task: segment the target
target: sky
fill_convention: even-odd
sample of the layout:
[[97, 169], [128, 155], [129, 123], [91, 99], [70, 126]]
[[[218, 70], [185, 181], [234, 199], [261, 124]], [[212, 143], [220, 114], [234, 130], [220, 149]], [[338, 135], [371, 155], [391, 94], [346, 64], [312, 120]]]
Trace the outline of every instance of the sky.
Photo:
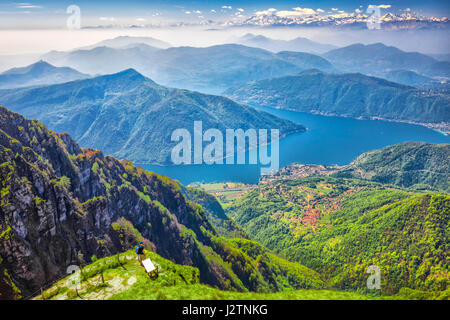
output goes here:
[[[341, 46], [359, 42], [367, 44], [377, 42], [396, 46], [406, 51], [417, 51], [425, 53], [450, 53], [450, 21], [446, 22], [446, 28], [423, 31], [408, 30], [400, 32], [358, 30], [354, 31], [342, 30], [333, 26], [316, 28], [260, 28], [238, 24], [246, 19], [265, 17], [265, 23], [271, 23], [271, 14], [275, 14], [279, 17], [304, 17], [312, 13], [317, 17], [332, 16], [357, 12], [364, 14], [370, 4], [380, 7], [382, 13], [408, 14], [415, 12], [427, 17], [450, 17], [450, 1], [432, 0], [359, 0], [339, 1], [323, 0], [307, 1], [279, 0], [220, 0], [192, 1], [168, 0], [128, 0], [124, 1], [102, 0], [26, 0], [21, 1], [0, 0], [0, 55], [21, 55], [47, 52], [53, 50], [70, 50], [122, 35], [154, 37], [176, 45], [205, 46], [230, 42], [235, 37], [241, 36], [248, 32], [265, 35], [274, 38], [288, 40], [298, 37], [305, 37], [315, 41]], [[80, 9], [80, 30], [72, 30], [68, 24], [75, 11], [67, 12], [67, 8], [73, 4]], [[7, 68], [2, 62], [11, 60], [9, 56], [0, 60], [0, 69]], [[19, 64], [24, 65], [32, 58], [26, 56]], [[229, 21], [240, 28], [230, 28]]]
[[65, 10], [71, 5], [79, 6], [83, 18], [82, 22], [83, 26], [134, 25], [174, 23], [196, 23], [209, 20], [220, 21], [226, 21], [232, 19], [244, 19], [261, 12], [273, 8], [283, 12], [293, 12], [294, 8], [319, 10], [325, 14], [329, 12], [353, 12], [358, 9], [364, 11], [370, 4], [383, 6], [383, 11], [402, 12], [408, 9], [424, 15], [430, 15], [439, 17], [450, 16], [450, 5], [448, 0], [392, 0], [380, 1], [371, 0], [367, 1], [361, 0], [336, 1], [324, 0], [307, 1], [279, 0], [274, 1], [262, 0], [220, 0], [192, 1], [168, 0], [129, 0], [123, 1], [101, 0], [40, 0], [24, 2], [17, 2], [6, 0], [0, 0], [0, 29], [26, 29], [65, 28], [68, 15]]

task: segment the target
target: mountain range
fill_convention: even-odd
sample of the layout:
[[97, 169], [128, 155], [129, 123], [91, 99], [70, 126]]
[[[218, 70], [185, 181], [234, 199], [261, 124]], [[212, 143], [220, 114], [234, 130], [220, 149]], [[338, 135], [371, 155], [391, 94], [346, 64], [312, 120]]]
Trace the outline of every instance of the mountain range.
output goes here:
[[40, 61], [25, 67], [10, 69], [0, 74], [0, 89], [16, 88], [21, 87], [56, 84], [88, 78], [91, 76], [81, 73], [69, 67], [56, 67], [47, 63], [46, 61]]
[[381, 76], [388, 72], [396, 70], [406, 70], [413, 71], [426, 76], [446, 77], [450, 77], [450, 62], [443, 61], [439, 61], [429, 56], [416, 52], [406, 52], [392, 46], [387, 46], [381, 43], [377, 43], [366, 45], [358, 43], [352, 45], [332, 50], [323, 54], [323, 57], [330, 61], [337, 68], [345, 72], [360, 72], [365, 74]]
[[104, 46], [114, 48], [121, 48], [131, 46], [137, 44], [144, 44], [153, 47], [164, 49], [171, 47], [170, 43], [157, 39], [150, 37], [125, 36], [124, 36], [120, 36], [112, 39], [107, 39], [96, 43], [92, 45], [79, 48], [76, 50], [83, 50], [92, 49], [96, 47], [100, 47]]
[[204, 131], [210, 128], [219, 129], [225, 135], [225, 128], [246, 130], [250, 128], [263, 129], [279, 128], [281, 136], [305, 130], [303, 126], [235, 102], [227, 98], [160, 86], [131, 68], [120, 73], [43, 87], [5, 90], [0, 90], [0, 104], [7, 105], [13, 110], [21, 113], [28, 117], [39, 119], [52, 130], [68, 132], [83, 146], [101, 149], [106, 154], [128, 159], [138, 163], [148, 163], [171, 164], [171, 150], [177, 143], [171, 140], [172, 131], [183, 127], [193, 134], [194, 121], [202, 121]]
[[[291, 11], [279, 10], [272, 8], [262, 11], [258, 11], [251, 16], [244, 19], [233, 19], [226, 22], [226, 26], [267, 27], [290, 27], [294, 28], [298, 27], [309, 28], [334, 27], [340, 29], [347, 29], [355, 30], [368, 28], [367, 23], [371, 21], [372, 16], [361, 11], [354, 11], [346, 12], [343, 10], [333, 10], [326, 13], [320, 9], [303, 8], [295, 8]], [[384, 30], [394, 30], [441, 29], [447, 29], [449, 26], [449, 17], [425, 16], [417, 12], [408, 12], [398, 13], [388, 12], [379, 17], [380, 28]]]
[[415, 88], [387, 81], [383, 79], [372, 77], [357, 73], [351, 74], [337, 74], [325, 73], [318, 70], [308, 70], [295, 75], [288, 76], [252, 82], [246, 86], [231, 88], [225, 91], [225, 95], [235, 100], [255, 105], [329, 115], [346, 116], [356, 118], [378, 118], [419, 123], [426, 123], [432, 125], [440, 124], [448, 130], [450, 126], [450, 99], [449, 95], [419, 90]]
[[337, 48], [338, 47], [328, 44], [324, 44], [317, 42], [311, 40], [306, 38], [300, 37], [290, 40], [280, 40], [274, 39], [260, 35], [256, 35], [248, 33], [241, 37], [237, 38], [235, 42], [241, 44], [252, 47], [256, 47], [274, 52], [287, 51], [304, 52], [316, 54], [321, 54]]
[[[289, 41], [271, 39], [260, 35], [248, 34], [236, 39], [239, 44], [227, 44], [201, 48], [189, 47], [174, 47], [166, 48], [162, 45], [149, 46], [155, 38], [121, 37], [101, 42], [95, 45], [67, 52], [51, 52], [42, 56], [43, 59], [57, 66], [68, 66], [85, 73], [104, 74], [114, 73], [131, 67], [145, 75], [164, 85], [207, 92], [217, 94], [230, 87], [245, 84], [251, 81], [260, 80], [292, 74], [309, 69], [317, 69], [327, 72], [358, 72], [368, 75], [381, 77], [404, 84], [411, 85], [431, 84], [450, 77], [450, 63], [446, 61], [438, 61], [430, 56], [415, 52], [406, 52], [394, 47], [378, 43], [364, 45], [359, 43], [340, 48], [320, 44], [304, 38], [299, 38]], [[321, 56], [310, 53], [320, 52]]]
[[210, 93], [219, 93], [231, 86], [245, 84], [250, 81], [257, 80], [295, 73], [305, 69], [315, 68], [327, 71], [334, 71], [333, 66], [322, 57], [306, 53], [276, 54], [262, 49], [233, 44], [219, 45], [208, 47], [173, 47], [166, 49], [160, 49], [143, 44], [137, 44], [122, 48], [98, 47], [87, 50], [78, 50], [70, 52], [52, 52], [45, 55], [41, 58], [58, 66], [70, 66], [82, 72], [87, 72], [95, 74], [110, 74], [129, 68], [133, 68], [161, 84], [180, 88], [204, 91]]

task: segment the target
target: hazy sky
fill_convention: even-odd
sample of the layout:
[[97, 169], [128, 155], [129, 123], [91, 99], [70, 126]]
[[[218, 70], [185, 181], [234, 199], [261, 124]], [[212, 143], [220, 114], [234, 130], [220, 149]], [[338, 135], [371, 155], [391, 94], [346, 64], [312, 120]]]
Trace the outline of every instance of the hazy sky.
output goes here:
[[[424, 15], [442, 17], [450, 17], [449, 7], [450, 1], [427, 0], [363, 1], [336, 1], [322, 0], [308, 1], [226, 0], [222, 1], [138, 0], [117, 1], [105, 0], [41, 0], [22, 2], [0, 0], [0, 55], [11, 55], [47, 52], [51, 50], [68, 50], [92, 44], [102, 40], [122, 35], [155, 37], [168, 42], [175, 46], [185, 45], [200, 46], [231, 42], [233, 38], [250, 32], [280, 39], [288, 40], [297, 37], [305, 37], [316, 41], [342, 46], [357, 42], [368, 43], [380, 42], [398, 47], [407, 51], [417, 51], [425, 53], [437, 53], [450, 52], [449, 29], [429, 31], [403, 31], [399, 32], [358, 30], [351, 31], [328, 28], [265, 28], [261, 29], [237, 28], [215, 31], [204, 31], [215, 27], [204, 27], [155, 28], [155, 24], [168, 25], [182, 22], [194, 24], [204, 21], [226, 21], [239, 18], [244, 19], [273, 8], [279, 11], [288, 12], [315, 10], [316, 13], [324, 14], [359, 11], [364, 12], [369, 4], [382, 5], [382, 13], [391, 12], [395, 13], [416, 12]], [[66, 11], [69, 5], [77, 5], [81, 11], [81, 30], [68, 30], [67, 21], [70, 15]], [[145, 28], [130, 28], [129, 25], [146, 26]], [[28, 59], [19, 63], [25, 65]]]
[[408, 8], [425, 15], [444, 16], [450, 16], [450, 6], [448, 0], [394, 0], [388, 1], [360, 0], [338, 1], [322, 0], [306, 1], [278, 0], [274, 1], [260, 0], [220, 0], [192, 1], [168, 0], [129, 0], [123, 1], [101, 0], [94, 1], [90, 0], [43, 0], [23, 2], [19, 2], [0, 0], [0, 28], [4, 29], [57, 28], [65, 28], [67, 16], [66, 10], [69, 5], [77, 5], [81, 10], [84, 26], [119, 24], [126, 24], [192, 22], [198, 22], [204, 20], [225, 20], [239, 17], [251, 17], [255, 12], [274, 8], [280, 10], [291, 10], [298, 7], [324, 10], [325, 13], [333, 9], [351, 12], [358, 8], [365, 9], [370, 4], [390, 6], [389, 11], [400, 12]]

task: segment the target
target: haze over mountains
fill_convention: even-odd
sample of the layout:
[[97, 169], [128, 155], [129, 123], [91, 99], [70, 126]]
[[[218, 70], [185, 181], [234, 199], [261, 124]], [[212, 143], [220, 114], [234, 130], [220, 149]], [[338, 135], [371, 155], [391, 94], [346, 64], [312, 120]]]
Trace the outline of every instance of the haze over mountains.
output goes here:
[[339, 74], [325, 73], [318, 70], [308, 70], [298, 74], [253, 82], [246, 86], [231, 88], [225, 92], [225, 95], [235, 100], [250, 104], [298, 111], [331, 115], [346, 116], [356, 118], [379, 118], [414, 122], [419, 123], [440, 124], [448, 130], [450, 126], [450, 99], [448, 95], [419, 90], [415, 88], [399, 84], [382, 79], [363, 75], [358, 73], [350, 74]]
[[311, 40], [303, 37], [298, 37], [294, 39], [290, 40], [279, 40], [266, 37], [262, 35], [256, 35], [249, 33], [236, 39], [236, 43], [242, 44], [247, 46], [256, 47], [271, 51], [273, 52], [288, 51], [306, 52], [316, 54], [321, 54], [337, 48], [336, 46], [328, 44], [324, 44], [317, 42]]
[[6, 71], [0, 74], [0, 89], [4, 89], [22, 87], [53, 84], [66, 82], [83, 79], [90, 77], [88, 74], [83, 74], [69, 67], [55, 67], [42, 60], [26, 67], [20, 68], [14, 68]]
[[142, 44], [116, 49], [104, 46], [88, 50], [78, 50], [70, 52], [52, 52], [43, 56], [46, 61], [58, 66], [70, 66], [82, 72], [88, 72], [96, 74], [108, 74], [118, 72], [128, 68], [133, 68], [161, 84], [186, 89], [200, 90], [210, 93], [219, 93], [231, 86], [244, 84], [250, 81], [263, 79], [298, 72], [305, 69], [316, 68], [330, 71], [334, 69], [329, 62], [318, 56], [305, 53], [291, 53], [296, 59], [286, 59], [283, 54], [276, 54], [265, 50], [234, 44], [220, 45], [202, 48], [196, 47], [174, 47], [166, 49], [159, 49]]
[[[104, 74], [116, 73], [128, 68], [133, 68], [145, 75], [164, 85], [213, 93], [219, 93], [232, 86], [245, 84], [251, 81], [259, 80], [291, 74], [313, 68], [328, 72], [358, 72], [398, 81], [403, 84], [419, 86], [450, 78], [450, 62], [437, 60], [430, 56], [414, 52], [406, 52], [396, 48], [379, 43], [367, 45], [355, 44], [340, 48], [318, 43], [305, 38], [298, 38], [288, 41], [271, 39], [260, 35], [247, 34], [237, 39], [238, 44], [217, 45], [208, 47], [167, 47], [170, 45], [152, 38], [122, 37], [103, 41], [95, 45], [67, 52], [50, 52], [42, 56], [43, 59], [57, 66], [68, 66], [85, 73]], [[414, 72], [416, 75], [407, 72]]]
[[[446, 79], [450, 63], [417, 53], [406, 52], [379, 43], [371, 45], [357, 44], [329, 51], [320, 56], [305, 52], [289, 51], [272, 52], [262, 49], [236, 44], [218, 45], [204, 48], [192, 47], [170, 47], [168, 43], [153, 38], [124, 36], [103, 41], [89, 47], [67, 52], [51, 52], [45, 55], [45, 59], [57, 65], [74, 67], [78, 70], [92, 74], [131, 74], [123, 71], [132, 68], [160, 84], [215, 93], [224, 92], [233, 99], [263, 106], [277, 107], [322, 114], [349, 116], [357, 118], [379, 118], [432, 124], [436, 128], [448, 130], [449, 99], [445, 91], [437, 93], [416, 90], [409, 86], [432, 88], [442, 86], [438, 79]], [[129, 99], [130, 87], [125, 84], [115, 85], [126, 78], [111, 76], [115, 83], [111, 94], [107, 84], [96, 91], [97, 85], [91, 83], [75, 94], [70, 93], [74, 84], [40, 90], [0, 91], [1, 103], [9, 105], [27, 116], [38, 117], [55, 130], [67, 130], [84, 146], [101, 148], [109, 154], [142, 162], [167, 163], [168, 146], [161, 141], [161, 136], [152, 135], [150, 144], [155, 153], [136, 146], [146, 139], [129, 141], [135, 120], [124, 120], [130, 106], [137, 104]], [[30, 66], [13, 69], [0, 75], [0, 88], [10, 88], [60, 83], [89, 77], [69, 67], [55, 67], [43, 61]], [[285, 48], [312, 50], [313, 48], [325, 50], [330, 47], [302, 38], [285, 41], [247, 34], [240, 40], [268, 44]], [[120, 118], [114, 128], [111, 124], [100, 130], [108, 121], [97, 118], [105, 113], [90, 110], [81, 112], [86, 103], [90, 105], [107, 105], [110, 110], [115, 108], [120, 111], [115, 115]], [[375, 75], [391, 80], [395, 83], [360, 75], [344, 73], [349, 71]], [[139, 106], [152, 95], [147, 92], [139, 92]], [[140, 91], [140, 81], [135, 81], [139, 76], [135, 75], [132, 82], [135, 86], [132, 90]], [[116, 132], [106, 138], [102, 137], [107, 128]], [[64, 103], [48, 102], [50, 96], [54, 96]], [[42, 103], [46, 112], [33, 112]], [[183, 95], [181, 104], [191, 100]], [[77, 103], [79, 112], [72, 114]], [[118, 107], [126, 101], [123, 110]]]
[[77, 50], [85, 50], [92, 49], [96, 47], [100, 47], [105, 46], [113, 48], [121, 48], [137, 44], [143, 44], [154, 47], [164, 49], [171, 47], [170, 43], [157, 39], [150, 37], [140, 37], [122, 36], [118, 37], [104, 40], [92, 45], [79, 48]]
[[405, 70], [393, 70], [395, 71], [390, 71], [384, 74], [383, 78], [384, 78], [390, 81], [398, 83], [407, 85], [420, 87], [420, 85], [437, 83], [437, 81], [433, 79], [419, 74], [413, 71]]
[[177, 143], [171, 141], [171, 134], [175, 129], [186, 128], [192, 135], [194, 121], [202, 121], [204, 130], [215, 128], [224, 133], [226, 128], [241, 129], [246, 130], [250, 128], [261, 129], [280, 129], [281, 136], [304, 130], [303, 126], [288, 121], [237, 103], [227, 98], [160, 86], [131, 68], [120, 73], [83, 80], [43, 87], [5, 90], [0, 90], [0, 104], [7, 105], [13, 110], [32, 118], [36, 118], [48, 125], [52, 130], [67, 132], [77, 139], [82, 146], [100, 149], [107, 154], [141, 163], [171, 164], [170, 152]]
[[450, 77], [450, 62], [439, 61], [429, 56], [416, 52], [405, 52], [392, 46], [387, 46], [381, 43], [377, 43], [365, 45], [359, 43], [329, 51], [322, 56], [327, 59], [337, 68], [343, 71], [350, 72], [360, 72], [366, 74], [381, 76], [388, 72], [396, 70], [407, 70], [414, 71], [420, 74], [428, 76]]
[[[102, 46], [68, 52], [51, 52], [44, 57], [58, 65], [70, 65], [79, 70], [93, 74], [112, 74], [80, 82], [72, 82], [50, 87], [0, 91], [0, 103], [31, 117], [38, 118], [55, 131], [67, 131], [84, 146], [103, 149], [105, 153], [143, 163], [169, 164], [168, 156], [173, 143], [167, 141], [175, 128], [192, 128], [193, 120], [203, 120], [206, 125], [222, 129], [232, 124], [237, 128], [265, 127], [270, 128], [283, 127], [287, 134], [304, 129], [266, 114], [262, 117], [255, 111], [219, 97], [210, 97], [193, 92], [164, 88], [130, 68], [140, 70], [158, 83], [184, 88], [193, 88], [209, 92], [221, 92], [238, 101], [265, 106], [322, 114], [348, 116], [356, 118], [378, 118], [427, 124], [445, 131], [449, 128], [449, 98], [447, 94], [422, 91], [402, 84], [420, 87], [438, 83], [436, 79], [422, 75], [441, 62], [422, 54], [406, 52], [379, 44], [366, 46], [358, 44], [330, 51], [321, 56], [303, 52], [283, 51], [276, 53], [261, 49], [235, 44], [220, 45], [204, 48], [184, 47], [157, 48], [138, 41], [166, 47], [170, 45], [152, 38], [121, 37], [100, 42]], [[4, 87], [9, 88], [66, 82], [89, 76], [67, 67], [56, 67], [41, 61], [33, 65], [8, 71], [0, 76], [5, 78]], [[347, 70], [378, 74], [397, 83], [358, 74], [341, 73]], [[247, 35], [243, 38], [256, 39], [254, 35]], [[446, 74], [445, 64], [439, 74]]]

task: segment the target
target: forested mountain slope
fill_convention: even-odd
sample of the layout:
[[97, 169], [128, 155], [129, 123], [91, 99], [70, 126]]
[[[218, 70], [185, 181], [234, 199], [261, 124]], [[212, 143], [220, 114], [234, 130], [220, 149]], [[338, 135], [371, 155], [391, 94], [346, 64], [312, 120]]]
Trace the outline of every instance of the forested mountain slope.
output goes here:
[[324, 284], [317, 273], [297, 263], [291, 263], [275, 256], [259, 245], [255, 244], [266, 258], [265, 268], [272, 268], [273, 272], [265, 273], [260, 260], [245, 251], [232, 241], [221, 238], [208, 220], [202, 207], [186, 198], [179, 183], [168, 178], [132, 165], [130, 161], [120, 161], [93, 149], [83, 149], [66, 133], [55, 133], [36, 120], [29, 120], [0, 106], [0, 284], [2, 299], [26, 297], [40, 288], [59, 279], [66, 274], [67, 267], [71, 265], [84, 265], [92, 261], [93, 256], [104, 257], [130, 249], [140, 241], [145, 241], [147, 248], [176, 263], [198, 267], [200, 281], [221, 289], [264, 292], [300, 288], [319, 288]]

